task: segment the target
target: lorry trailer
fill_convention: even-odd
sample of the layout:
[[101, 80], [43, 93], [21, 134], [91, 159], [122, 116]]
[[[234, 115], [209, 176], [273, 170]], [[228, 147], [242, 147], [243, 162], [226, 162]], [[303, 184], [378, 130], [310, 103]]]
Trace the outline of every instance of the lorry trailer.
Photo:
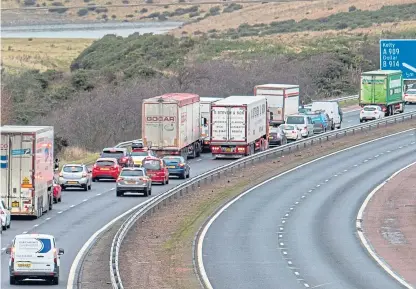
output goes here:
[[277, 126], [284, 123], [288, 115], [293, 115], [299, 113], [299, 85], [285, 84], [264, 84], [255, 86], [254, 91], [254, 96], [261, 96], [266, 97], [269, 108], [269, 124], [272, 126]]
[[38, 219], [44, 213], [52, 209], [53, 203], [54, 156], [54, 128], [51, 126], [4, 126], [0, 127], [1, 137], [1, 199], [11, 211], [11, 215], [30, 216]]
[[210, 150], [210, 133], [211, 113], [211, 104], [215, 102], [216, 101], [223, 99], [224, 98], [214, 97], [200, 97], [200, 102], [201, 124], [201, 128], [202, 148], [203, 152], [211, 151]]
[[360, 91], [359, 104], [362, 108], [366, 105], [379, 105], [385, 113], [385, 116], [389, 116], [395, 114], [404, 112], [405, 104], [402, 73], [400, 70], [377, 70], [375, 71], [364, 72], [361, 74]]
[[202, 149], [202, 143], [200, 133], [200, 99], [199, 95], [186, 93], [171, 93], [143, 100], [142, 106], [142, 137], [144, 145], [155, 152], [158, 156], [171, 155], [181, 155], [186, 159], [190, 157], [194, 158], [200, 156]]
[[216, 158], [238, 158], [253, 154], [257, 151], [262, 151], [268, 149], [269, 131], [268, 118], [267, 101], [265, 97], [241, 96], [231, 96], [215, 102], [211, 104], [210, 144], [212, 155]]

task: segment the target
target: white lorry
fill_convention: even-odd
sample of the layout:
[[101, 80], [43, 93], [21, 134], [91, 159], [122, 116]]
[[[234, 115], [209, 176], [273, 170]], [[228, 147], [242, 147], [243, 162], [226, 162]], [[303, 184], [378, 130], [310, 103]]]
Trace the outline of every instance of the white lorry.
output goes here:
[[264, 84], [255, 86], [254, 91], [254, 96], [261, 96], [266, 97], [269, 108], [269, 124], [272, 126], [277, 126], [284, 123], [288, 115], [293, 115], [299, 113], [299, 85], [285, 84]]
[[216, 158], [238, 158], [253, 154], [258, 150], [262, 151], [268, 148], [269, 132], [267, 105], [267, 101], [265, 97], [242, 96], [231, 96], [221, 100], [212, 103], [211, 108], [211, 115], [210, 142], [212, 155]]
[[54, 128], [51, 126], [3, 126], [0, 128], [1, 136], [1, 199], [11, 211], [11, 215], [30, 216], [38, 218], [48, 211], [52, 209], [53, 203], [54, 155]]
[[312, 107], [311, 110], [313, 111], [317, 111], [321, 110], [325, 111], [328, 115], [331, 120], [332, 118], [332, 125], [331, 130], [337, 129], [341, 128], [343, 114], [338, 102], [334, 101], [318, 101], [312, 103]]
[[194, 158], [200, 156], [202, 149], [202, 143], [200, 133], [200, 95], [184, 93], [171, 93], [143, 100], [142, 106], [142, 137], [144, 145], [155, 152], [158, 156], [171, 155], [181, 155], [186, 159], [190, 157]]
[[211, 104], [215, 102], [216, 101], [223, 99], [224, 98], [212, 97], [200, 97], [200, 102], [201, 124], [201, 129], [202, 147], [203, 151], [209, 151], [210, 149], [210, 133], [211, 113]]

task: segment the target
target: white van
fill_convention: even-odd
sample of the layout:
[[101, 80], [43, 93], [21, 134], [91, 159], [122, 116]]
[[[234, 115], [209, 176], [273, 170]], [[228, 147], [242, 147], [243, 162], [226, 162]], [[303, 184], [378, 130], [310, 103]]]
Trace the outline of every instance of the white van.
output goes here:
[[337, 101], [320, 101], [318, 102], [313, 102], [312, 105], [312, 111], [323, 110], [327, 113], [332, 120], [333, 127], [331, 127], [331, 130], [334, 130], [336, 128], [341, 128], [342, 118], [342, 111]]
[[13, 285], [25, 279], [44, 279], [55, 285], [59, 284], [60, 255], [64, 255], [64, 250], [56, 247], [55, 239], [53, 236], [44, 234], [22, 234], [16, 236], [13, 241], [12, 246], [6, 250], [6, 253], [11, 255], [9, 262], [10, 284]]

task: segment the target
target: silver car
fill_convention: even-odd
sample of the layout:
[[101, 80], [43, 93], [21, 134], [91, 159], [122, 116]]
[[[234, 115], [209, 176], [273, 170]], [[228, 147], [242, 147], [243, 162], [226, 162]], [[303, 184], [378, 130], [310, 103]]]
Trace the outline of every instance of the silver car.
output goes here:
[[92, 180], [92, 176], [91, 171], [86, 165], [76, 164], [67, 164], [63, 166], [63, 167], [59, 175], [59, 184], [64, 191], [67, 188], [82, 188], [86, 191], [91, 190]]
[[116, 183], [116, 193], [117, 197], [122, 196], [127, 192], [143, 192], [145, 197], [151, 195], [152, 185], [151, 179], [147, 176], [145, 168], [127, 167], [122, 169]]

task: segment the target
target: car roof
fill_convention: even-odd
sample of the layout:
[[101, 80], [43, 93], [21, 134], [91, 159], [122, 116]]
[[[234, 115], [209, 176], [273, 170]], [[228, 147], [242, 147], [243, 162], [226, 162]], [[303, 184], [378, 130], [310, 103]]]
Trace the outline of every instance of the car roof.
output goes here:
[[375, 107], [376, 108], [381, 106], [375, 105], [366, 105], [363, 107]]
[[54, 236], [46, 234], [20, 234], [15, 236], [16, 239], [24, 239], [41, 238], [47, 238], [51, 239], [55, 237]]
[[289, 117], [308, 117], [308, 115], [302, 114], [294, 114], [292, 115], [287, 116]]
[[131, 171], [138, 170], [142, 171], [146, 169], [142, 167], [126, 167], [121, 170], [123, 171]]
[[104, 148], [103, 151], [106, 150], [113, 150], [124, 151], [128, 150], [126, 148], [122, 148], [112, 147], [106, 147], [108, 148]]
[[111, 161], [118, 162], [117, 158], [113, 158], [105, 157], [103, 158], [98, 158], [97, 161]]
[[148, 160], [160, 160], [160, 158], [152, 156], [149, 156], [144, 159]]
[[84, 166], [84, 164], [64, 164], [63, 167], [70, 166]]

